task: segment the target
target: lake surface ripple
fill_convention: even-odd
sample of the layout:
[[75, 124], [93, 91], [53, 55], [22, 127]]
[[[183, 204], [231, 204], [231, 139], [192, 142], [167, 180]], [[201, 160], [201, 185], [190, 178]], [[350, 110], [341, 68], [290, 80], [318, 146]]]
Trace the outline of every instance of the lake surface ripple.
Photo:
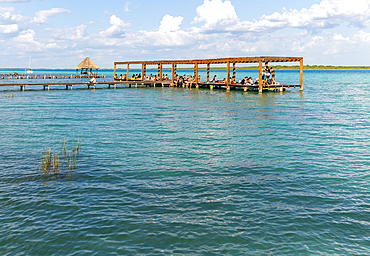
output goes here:
[[[369, 152], [370, 140], [370, 72], [362, 71], [306, 71], [304, 93], [297, 91], [264, 93], [216, 91], [175, 88], [136, 88], [109, 90], [62, 90], [13, 92], [14, 98], [6, 97], [5, 91], [0, 93], [0, 255], [149, 255], [188, 254], [192, 255], [319, 254], [359, 255], [368, 254], [370, 249], [370, 156]], [[57, 176], [41, 174], [40, 159], [46, 148], [59, 149], [61, 141], [65, 138], [69, 146], [76, 143], [77, 136], [83, 137], [75, 171]], [[279, 72], [281, 81], [298, 79], [298, 72]], [[243, 71], [241, 76], [247, 75], [252, 71]]]

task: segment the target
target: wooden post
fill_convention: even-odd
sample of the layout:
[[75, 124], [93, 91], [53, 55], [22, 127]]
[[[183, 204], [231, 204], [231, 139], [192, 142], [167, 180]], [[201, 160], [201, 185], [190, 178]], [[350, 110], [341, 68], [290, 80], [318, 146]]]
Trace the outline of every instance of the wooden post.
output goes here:
[[233, 80], [236, 78], [236, 63], [233, 63], [233, 78], [232, 76]]
[[175, 65], [176, 64], [172, 63], [172, 67], [171, 70], [172, 68], [171, 72], [172, 70], [172, 74], [171, 81], [172, 85], [174, 85], [174, 81], [175, 71]]
[[260, 60], [259, 63], [259, 93], [262, 93], [263, 88], [262, 90], [263, 83], [262, 78], [262, 60]]
[[195, 63], [194, 66], [194, 75], [195, 79], [194, 79], [196, 87], [197, 88], [199, 88], [198, 83], [198, 63]]
[[145, 64], [142, 64], [141, 74], [141, 78], [142, 82], [144, 80], [145, 70], [145, 66], [144, 68]]
[[162, 64], [158, 64], [158, 76], [160, 77], [160, 81], [162, 81]]
[[126, 81], [128, 81], [129, 77], [129, 64], [127, 64], [127, 74]]
[[227, 91], [231, 90], [230, 89], [230, 62], [227, 62], [227, 83], [226, 88], [227, 86]]
[[303, 59], [301, 59], [300, 62], [300, 91], [303, 91]]
[[208, 62], [207, 67], [207, 82], [209, 82], [209, 77], [210, 79], [209, 75], [210, 77], [210, 65]]
[[112, 77], [116, 78], [117, 77], [116, 74], [116, 63], [114, 63], [114, 76]]

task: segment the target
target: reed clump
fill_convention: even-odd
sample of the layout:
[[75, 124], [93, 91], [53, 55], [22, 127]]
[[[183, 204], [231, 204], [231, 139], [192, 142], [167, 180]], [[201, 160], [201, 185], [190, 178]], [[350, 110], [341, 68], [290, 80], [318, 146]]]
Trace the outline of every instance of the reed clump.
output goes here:
[[40, 165], [40, 169], [44, 175], [55, 175], [65, 173], [70, 173], [76, 169], [77, 165], [77, 156], [81, 151], [81, 137], [77, 136], [77, 143], [75, 146], [72, 141], [72, 149], [69, 151], [65, 137], [61, 143], [60, 149], [56, 151], [49, 148], [45, 148], [45, 152], [40, 157], [41, 164]]

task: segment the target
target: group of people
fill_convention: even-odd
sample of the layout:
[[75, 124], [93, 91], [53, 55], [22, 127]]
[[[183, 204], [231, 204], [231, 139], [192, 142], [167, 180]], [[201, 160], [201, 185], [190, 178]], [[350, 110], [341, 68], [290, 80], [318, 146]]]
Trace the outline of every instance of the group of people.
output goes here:
[[264, 84], [276, 84], [275, 79], [275, 70], [273, 68], [269, 68], [267, 65], [262, 71], [262, 79], [264, 82]]
[[240, 81], [240, 82], [243, 86], [244, 84], [248, 85], [253, 85], [254, 83], [253, 78], [251, 77], [247, 77], [247, 76]]
[[[179, 76], [175, 73], [174, 82], [180, 86], [185, 85], [187, 87], [197, 83], [201, 81], [199, 74], [198, 79], [197, 81], [196, 78], [197, 77], [188, 75]], [[268, 85], [279, 84], [275, 82], [275, 70], [272, 68], [270, 68], [266, 65], [262, 72], [262, 77], [263, 85]], [[163, 74], [162, 77], [160, 76], [150, 74], [150, 76], [144, 75], [143, 80], [156, 81], [161, 81], [170, 80], [167, 74]], [[259, 77], [254, 81], [252, 77], [247, 76], [238, 82], [242, 85], [253, 85], [259, 83]], [[121, 74], [118, 79], [122, 81], [137, 80], [141, 80], [141, 74], [134, 74], [131, 78], [127, 79], [127, 76]], [[227, 83], [227, 79], [225, 78], [222, 80], [216, 80], [216, 76], [215, 74], [210, 82], [215, 83]], [[235, 78], [230, 78], [230, 84], [237, 84]]]
[[[167, 74], [163, 74], [162, 76], [162, 80], [160, 76], [150, 74], [150, 76], [148, 76], [144, 75], [144, 80], [155, 81], [165, 80], [169, 80], [169, 78]], [[126, 74], [122, 75], [122, 74], [116, 79], [118, 79], [122, 81], [128, 81], [133, 80], [133, 81], [137, 80], [141, 80], [141, 74], [133, 74], [131, 78], [127, 79], [127, 78]]]

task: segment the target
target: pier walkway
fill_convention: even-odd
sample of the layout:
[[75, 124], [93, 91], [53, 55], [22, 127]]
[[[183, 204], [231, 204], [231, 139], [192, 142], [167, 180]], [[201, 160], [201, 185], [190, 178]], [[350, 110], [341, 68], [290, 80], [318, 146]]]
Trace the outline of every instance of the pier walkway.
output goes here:
[[[215, 89], [237, 90], [238, 89], [246, 91], [258, 91], [259, 87], [258, 84], [248, 85], [238, 83], [230, 85], [228, 88], [225, 83], [201, 82], [201, 81], [196, 84], [194, 83], [184, 83], [180, 84], [174, 83], [170, 80], [157, 81], [143, 80], [132, 80], [128, 81], [100, 82], [93, 83], [87, 82], [73, 82], [43, 83], [0, 83], [0, 87], [19, 87], [21, 91], [25, 91], [26, 87], [41, 87], [45, 90], [49, 90], [54, 87], [60, 89], [61, 86], [65, 86], [65, 89], [69, 89], [73, 90], [73, 86], [80, 88], [86, 86], [86, 89], [95, 88], [100, 85], [101, 86], [107, 86], [107, 88], [112, 88], [116, 89], [118, 85], [119, 86], [124, 86], [129, 88], [134, 87], [170, 87], [197, 88], [204, 88], [212, 90]], [[281, 84], [277, 85], [270, 85], [263, 87], [263, 90], [278, 90], [283, 91], [288, 88], [300, 88], [300, 85], [294, 85]]]

